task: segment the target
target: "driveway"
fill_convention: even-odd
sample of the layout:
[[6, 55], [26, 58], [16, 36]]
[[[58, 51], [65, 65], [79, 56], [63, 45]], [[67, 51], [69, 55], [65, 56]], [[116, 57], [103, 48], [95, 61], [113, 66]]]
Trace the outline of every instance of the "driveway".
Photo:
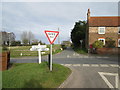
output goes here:
[[[58, 63], [65, 66], [69, 67], [72, 71], [72, 73], [69, 77], [60, 87], [61, 88], [118, 88], [120, 85], [118, 85], [119, 82], [118, 69], [120, 69], [120, 66], [118, 64], [118, 56], [112, 56], [114, 55], [107, 56], [99, 55], [91, 55], [87, 54], [87, 55], [78, 54], [75, 52], [70, 48], [68, 48], [62, 52], [55, 55], [53, 55], [53, 63]], [[38, 61], [38, 57], [32, 57], [28, 58], [25, 58], [11, 59], [11, 62], [18, 63], [37, 63]], [[48, 56], [43, 56], [42, 59], [42, 61], [46, 61], [48, 60]]]

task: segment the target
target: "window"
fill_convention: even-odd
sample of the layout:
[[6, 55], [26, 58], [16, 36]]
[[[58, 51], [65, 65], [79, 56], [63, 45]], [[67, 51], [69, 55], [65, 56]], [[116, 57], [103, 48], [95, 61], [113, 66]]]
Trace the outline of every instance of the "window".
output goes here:
[[118, 39], [118, 47], [120, 47], [120, 39]]
[[99, 27], [98, 30], [98, 34], [105, 34], [105, 27]]
[[99, 38], [98, 40], [102, 41], [105, 46], [105, 39], [103, 38]]
[[120, 27], [118, 27], [118, 34], [120, 34]]

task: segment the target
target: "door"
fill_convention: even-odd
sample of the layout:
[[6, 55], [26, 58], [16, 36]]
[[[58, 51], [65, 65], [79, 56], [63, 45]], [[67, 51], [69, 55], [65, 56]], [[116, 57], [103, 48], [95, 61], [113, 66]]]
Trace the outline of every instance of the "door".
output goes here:
[[118, 47], [120, 47], [120, 39], [118, 39]]

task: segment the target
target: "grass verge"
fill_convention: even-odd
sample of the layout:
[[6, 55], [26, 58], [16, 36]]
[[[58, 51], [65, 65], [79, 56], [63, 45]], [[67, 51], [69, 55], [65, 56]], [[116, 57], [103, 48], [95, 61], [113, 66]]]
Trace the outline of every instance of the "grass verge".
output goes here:
[[42, 62], [41, 64], [33, 63], [16, 64], [13, 64], [12, 68], [8, 70], [2, 72], [3, 77], [2, 78], [2, 82], [3, 88], [56, 88], [70, 75], [71, 71], [70, 69], [61, 65], [57, 64], [53, 64], [53, 71], [51, 72], [49, 71], [48, 64], [47, 62]]
[[73, 48], [73, 50], [79, 54], [87, 54], [87, 50], [84, 48], [80, 49], [82, 48]]
[[[38, 51], [30, 51], [30, 48], [33, 46], [11, 46], [10, 49], [10, 57], [14, 58], [23, 57], [27, 57], [25, 56], [29, 57], [34, 56], [38, 56]], [[53, 47], [52, 51], [53, 49], [53, 54], [55, 54], [61, 52], [62, 52], [61, 47], [61, 45], [59, 44], [55, 44], [54, 43]], [[49, 51], [42, 51], [45, 53], [41, 55], [48, 55], [49, 53]], [[9, 49], [9, 47], [5, 47], [5, 49]], [[47, 45], [48, 48], [50, 48], [50, 45]]]

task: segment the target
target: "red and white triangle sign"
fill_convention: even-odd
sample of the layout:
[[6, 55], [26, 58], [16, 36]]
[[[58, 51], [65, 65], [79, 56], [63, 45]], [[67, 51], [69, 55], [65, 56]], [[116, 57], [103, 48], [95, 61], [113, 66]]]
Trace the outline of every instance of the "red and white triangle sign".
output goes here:
[[52, 44], [53, 44], [55, 40], [59, 33], [58, 31], [47, 31], [46, 29], [45, 33], [51, 45]]

